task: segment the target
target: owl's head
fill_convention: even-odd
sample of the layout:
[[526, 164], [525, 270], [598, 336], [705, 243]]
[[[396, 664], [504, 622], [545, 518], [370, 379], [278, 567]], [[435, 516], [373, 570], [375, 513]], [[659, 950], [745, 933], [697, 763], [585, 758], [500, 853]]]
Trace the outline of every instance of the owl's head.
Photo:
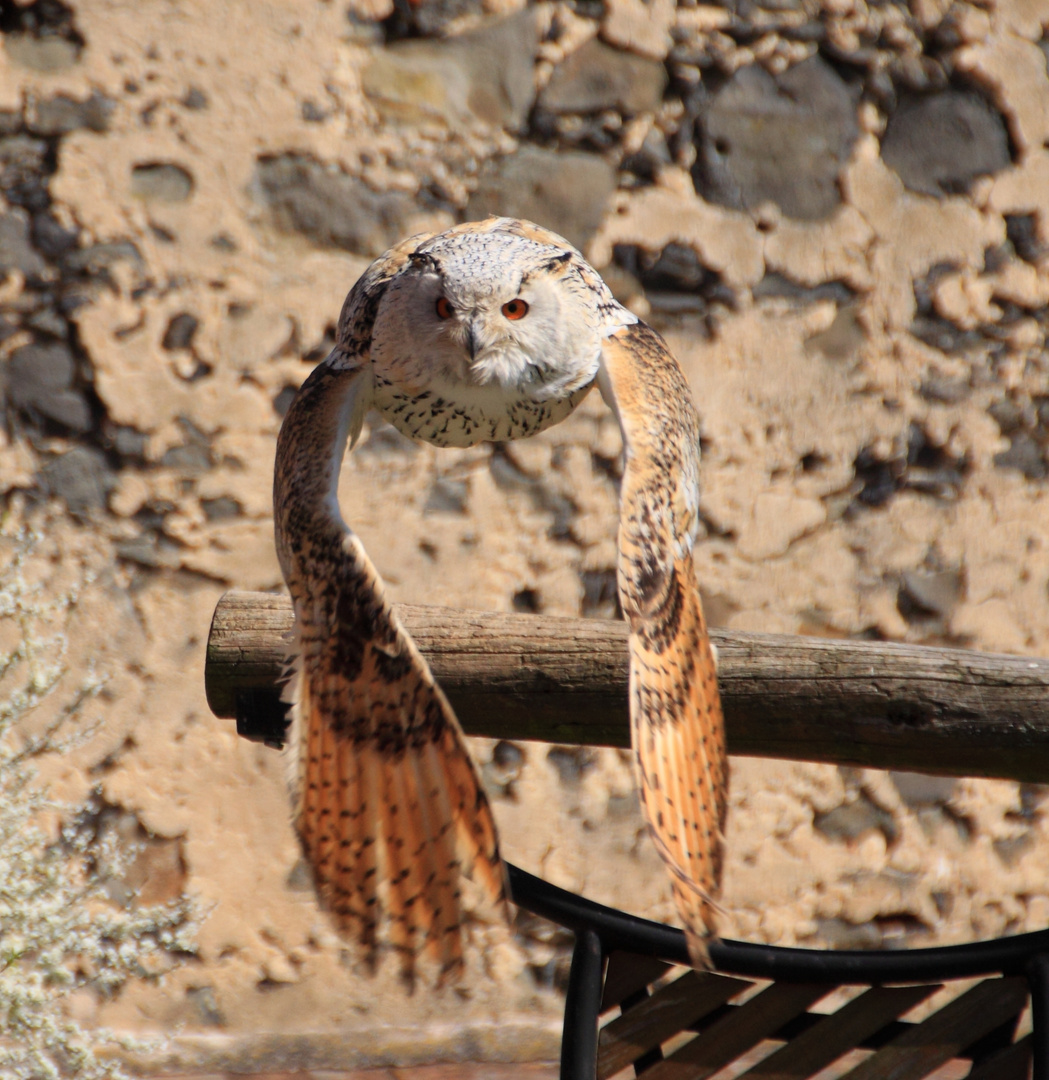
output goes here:
[[488, 388], [540, 401], [561, 398], [590, 383], [597, 372], [608, 302], [617, 307], [603, 283], [568, 242], [535, 229], [558, 243], [521, 234], [521, 223], [502, 219], [449, 230], [422, 242], [384, 292], [373, 327], [371, 356], [377, 370], [400, 385], [431, 384], [435, 377], [453, 385]]

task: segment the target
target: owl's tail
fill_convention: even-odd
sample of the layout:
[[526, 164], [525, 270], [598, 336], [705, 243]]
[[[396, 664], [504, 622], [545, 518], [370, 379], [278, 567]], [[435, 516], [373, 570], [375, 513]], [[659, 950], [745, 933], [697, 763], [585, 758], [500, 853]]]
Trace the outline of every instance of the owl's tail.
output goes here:
[[630, 670], [632, 732], [642, 806], [653, 840], [669, 870], [674, 898], [686, 932], [690, 956], [695, 967], [710, 967], [706, 940], [714, 935], [722, 860], [722, 834], [726, 809], [727, 775], [723, 717], [716, 679], [716, 664], [702, 612], [694, 569], [690, 558], [675, 560], [662, 603], [645, 618], [631, 619]]

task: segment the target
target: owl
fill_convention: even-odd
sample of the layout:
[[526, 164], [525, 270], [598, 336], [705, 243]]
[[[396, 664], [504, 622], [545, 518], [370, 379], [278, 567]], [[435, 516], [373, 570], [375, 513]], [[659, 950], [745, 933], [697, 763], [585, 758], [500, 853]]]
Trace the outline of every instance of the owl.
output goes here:
[[422, 656], [393, 613], [375, 566], [341, 515], [336, 489], [343, 456], [372, 408], [407, 436], [450, 448], [527, 437], [567, 417], [595, 385], [620, 422], [626, 458], [620, 497], [617, 580], [622, 611], [629, 626], [631, 732], [637, 783], [651, 838], [665, 863], [694, 964], [705, 967], [719, 881], [727, 780], [723, 725], [713, 654], [702, 613], [692, 555], [698, 516], [698, 419], [687, 382], [661, 337], [617, 302], [601, 278], [565, 239], [526, 221], [492, 217], [435, 234], [411, 236], [375, 261], [351, 289], [340, 315], [336, 347], [305, 381], [285, 416], [277, 444], [274, 490], [275, 545], [295, 610], [297, 669], [292, 778], [295, 823], [323, 902], [344, 934], [357, 940], [372, 967], [384, 949], [400, 954], [403, 975], [411, 981], [420, 955], [435, 961], [438, 982], [457, 977], [463, 966], [465, 875], [499, 907], [506, 904], [506, 880], [491, 809], [455, 715]]

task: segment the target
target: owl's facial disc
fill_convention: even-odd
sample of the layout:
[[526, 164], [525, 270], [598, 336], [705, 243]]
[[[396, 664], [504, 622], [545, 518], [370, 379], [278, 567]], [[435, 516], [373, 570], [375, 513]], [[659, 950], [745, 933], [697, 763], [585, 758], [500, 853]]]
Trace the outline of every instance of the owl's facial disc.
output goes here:
[[434, 307], [437, 318], [448, 324], [446, 330], [451, 339], [462, 346], [468, 354], [471, 367], [476, 367], [485, 352], [498, 345], [503, 337], [508, 336], [502, 322], [517, 322], [527, 315], [531, 306], [523, 297], [518, 296], [500, 305], [498, 316], [493, 316], [491, 298], [487, 297], [469, 311], [461, 310], [442, 292], [437, 299]]
[[458, 234], [423, 245], [391, 283], [379, 307], [373, 330], [371, 357], [380, 377], [396, 385], [420, 389], [440, 383], [443, 396], [473, 400], [474, 394], [504, 396], [506, 400], [548, 402], [564, 400], [591, 383], [597, 373], [601, 335], [585, 283], [565, 271], [572, 253], [500, 232], [476, 236], [469, 244]]
[[432, 326], [434, 340], [440, 344], [445, 367], [454, 356], [457, 373], [464, 383], [479, 386], [495, 384], [508, 389], [517, 389], [543, 381], [538, 365], [547, 366], [536, 354], [541, 348], [550, 305], [549, 298], [520, 280], [498, 283], [497, 287], [478, 288], [476, 282], [465, 282], [448, 275], [434, 276], [434, 297], [427, 316]]

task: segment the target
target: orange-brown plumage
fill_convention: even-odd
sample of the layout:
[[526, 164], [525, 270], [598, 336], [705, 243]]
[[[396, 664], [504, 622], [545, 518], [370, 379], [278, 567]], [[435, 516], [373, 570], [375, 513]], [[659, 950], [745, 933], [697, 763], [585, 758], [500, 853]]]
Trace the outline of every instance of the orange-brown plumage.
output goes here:
[[373, 967], [383, 946], [399, 954], [405, 979], [414, 979], [417, 956], [426, 955], [438, 966], [437, 982], [456, 976], [463, 966], [464, 917], [460, 878], [464, 873], [475, 878], [493, 906], [505, 907], [505, 869], [500, 858], [491, 811], [457, 720], [419, 652], [394, 616], [375, 568], [358, 540], [342, 520], [333, 494], [347, 440], [359, 424], [361, 375], [368, 348], [367, 320], [385, 284], [407, 256], [404, 244], [373, 265], [350, 294], [341, 329], [345, 346], [308, 378], [285, 417], [278, 443], [273, 497], [278, 552], [295, 608], [297, 636], [295, 822], [321, 898], [341, 930], [359, 942]]
[[698, 507], [698, 422], [688, 386], [661, 338], [618, 304], [596, 272], [560, 237], [528, 222], [495, 218], [405, 240], [371, 265], [350, 292], [340, 316], [336, 349], [307, 379], [287, 412], [278, 442], [274, 487], [275, 532], [281, 565], [295, 605], [298, 647], [296, 823], [322, 898], [342, 930], [360, 942], [372, 964], [384, 945], [400, 955], [405, 977], [412, 978], [420, 953], [437, 962], [440, 980], [461, 970], [463, 959], [462, 875], [472, 877], [495, 906], [505, 904], [505, 877], [491, 811], [454, 715], [421, 656], [391, 612], [381, 579], [337, 508], [336, 487], [342, 455], [372, 405], [404, 433], [446, 447], [531, 435], [569, 415], [596, 382], [620, 418], [627, 462], [621, 491], [618, 578], [621, 605], [630, 626], [631, 718], [642, 805], [658, 850], [667, 864], [695, 963], [705, 962], [705, 940], [713, 931], [727, 775], [714, 661], [702, 615], [691, 554]]
[[632, 740], [642, 806], [653, 839], [670, 872], [672, 890], [685, 927], [693, 964], [707, 966], [706, 938], [715, 933], [716, 909], [714, 900], [720, 884], [722, 837], [727, 797], [727, 764], [722, 713], [716, 678], [716, 666], [701, 606], [692, 558], [693, 536], [698, 514], [698, 420], [684, 376], [658, 334], [640, 322], [609, 337], [604, 349], [605, 389], [620, 417], [627, 461], [621, 491], [618, 580], [621, 605], [630, 629], [630, 679]]

